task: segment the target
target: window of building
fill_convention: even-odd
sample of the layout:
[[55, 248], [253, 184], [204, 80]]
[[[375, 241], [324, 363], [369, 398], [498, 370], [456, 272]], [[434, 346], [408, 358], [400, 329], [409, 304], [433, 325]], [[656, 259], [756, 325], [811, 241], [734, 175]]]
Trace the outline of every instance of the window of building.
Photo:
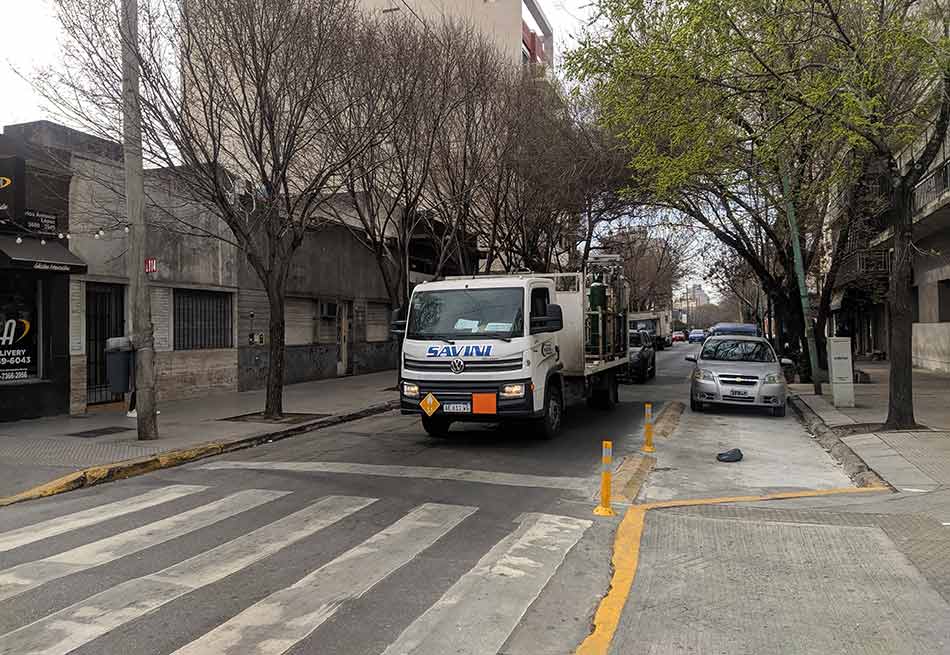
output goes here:
[[174, 293], [174, 350], [216, 349], [233, 347], [233, 330], [232, 293], [176, 289]]
[[337, 302], [330, 300], [323, 300], [318, 303], [319, 315], [318, 313], [317, 332], [318, 342], [325, 344], [334, 344], [338, 342], [339, 335], [338, 334], [337, 320], [339, 308]]
[[311, 299], [287, 299], [285, 306], [285, 342], [287, 346], [300, 345], [308, 345], [317, 341], [317, 327], [316, 323], [317, 303]]
[[41, 324], [40, 309], [42, 305], [41, 284], [35, 277], [6, 270], [4, 275], [0, 277], [0, 382], [23, 380], [40, 377], [41, 369]]
[[945, 279], [938, 282], [938, 322], [950, 322], [950, 279]]
[[389, 340], [390, 310], [390, 305], [383, 303], [377, 303], [369, 302], [366, 308], [366, 338], [367, 342], [380, 342]]

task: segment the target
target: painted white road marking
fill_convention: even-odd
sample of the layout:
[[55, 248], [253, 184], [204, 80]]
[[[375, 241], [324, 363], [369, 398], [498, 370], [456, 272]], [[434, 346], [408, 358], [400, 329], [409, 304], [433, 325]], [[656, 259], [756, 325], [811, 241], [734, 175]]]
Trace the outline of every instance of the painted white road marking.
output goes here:
[[121, 516], [206, 490], [206, 486], [184, 485], [173, 485], [147, 492], [138, 496], [98, 506], [63, 517], [59, 517], [0, 534], [0, 552], [4, 552], [27, 544], [106, 521]]
[[547, 584], [570, 550], [577, 544], [592, 521], [545, 514], [527, 514], [519, 528], [498, 543], [433, 605], [406, 629], [383, 655], [445, 655], [484, 655], [498, 652], [531, 605]]
[[251, 565], [373, 503], [376, 499], [345, 496], [331, 496], [240, 537], [158, 572], [126, 582], [0, 637], [0, 655], [64, 655], [124, 624], [142, 616], [190, 592], [218, 581]]
[[329, 462], [235, 461], [221, 461], [201, 465], [199, 469], [212, 470], [243, 469], [344, 474], [445, 480], [520, 487], [531, 487], [589, 492], [592, 487], [591, 479], [574, 477], [544, 476], [480, 470], [419, 466], [381, 465], [339, 462]]
[[167, 518], [39, 560], [25, 563], [0, 572], [0, 600], [12, 597], [56, 579], [110, 562], [213, 524], [286, 495], [290, 492], [253, 489], [239, 492], [213, 502]]
[[200, 638], [179, 649], [174, 655], [204, 655], [209, 653], [241, 655], [280, 655], [308, 636], [335, 613], [342, 603], [359, 597], [425, 550], [474, 512], [477, 508], [429, 503], [422, 505], [377, 534], [311, 573], [293, 585], [272, 594]]

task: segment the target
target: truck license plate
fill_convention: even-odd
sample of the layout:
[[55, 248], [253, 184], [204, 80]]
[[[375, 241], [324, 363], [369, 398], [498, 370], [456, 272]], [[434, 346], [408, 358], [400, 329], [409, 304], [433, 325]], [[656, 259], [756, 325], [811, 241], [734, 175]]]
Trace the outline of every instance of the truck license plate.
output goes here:
[[471, 413], [471, 402], [445, 402], [443, 405], [443, 412], [448, 413]]

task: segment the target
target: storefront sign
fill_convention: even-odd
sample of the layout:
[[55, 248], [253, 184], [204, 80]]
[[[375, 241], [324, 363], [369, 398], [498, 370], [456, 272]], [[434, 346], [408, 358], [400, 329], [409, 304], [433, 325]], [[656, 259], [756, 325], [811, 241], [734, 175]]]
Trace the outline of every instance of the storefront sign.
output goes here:
[[[43, 174], [41, 179], [35, 170], [27, 168], [25, 160], [19, 157], [0, 157], [0, 231], [33, 237], [57, 235], [60, 231], [58, 224], [68, 213], [69, 176], [65, 174]], [[26, 187], [31, 187], [29, 194]]]
[[0, 226], [5, 222], [22, 223], [25, 199], [25, 160], [17, 157], [0, 157]]
[[29, 275], [5, 272], [0, 278], [0, 382], [29, 379], [38, 376], [38, 338], [39, 327], [37, 323], [37, 282]]
[[0, 382], [29, 378], [31, 371], [35, 371], [36, 348], [36, 342], [35, 338], [28, 339], [32, 330], [31, 322], [24, 319], [7, 319], [0, 327]]
[[28, 230], [33, 233], [43, 235], [52, 235], [57, 233], [57, 223], [58, 217], [54, 214], [30, 209], [24, 211], [25, 225]]

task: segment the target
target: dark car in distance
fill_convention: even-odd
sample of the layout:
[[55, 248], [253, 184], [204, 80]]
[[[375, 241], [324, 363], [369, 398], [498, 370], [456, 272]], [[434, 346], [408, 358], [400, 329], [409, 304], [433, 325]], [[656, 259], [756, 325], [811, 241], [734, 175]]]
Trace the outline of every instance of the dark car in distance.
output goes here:
[[653, 335], [644, 330], [630, 330], [629, 335], [628, 351], [629, 363], [629, 370], [632, 380], [641, 383], [656, 376], [656, 358]]

